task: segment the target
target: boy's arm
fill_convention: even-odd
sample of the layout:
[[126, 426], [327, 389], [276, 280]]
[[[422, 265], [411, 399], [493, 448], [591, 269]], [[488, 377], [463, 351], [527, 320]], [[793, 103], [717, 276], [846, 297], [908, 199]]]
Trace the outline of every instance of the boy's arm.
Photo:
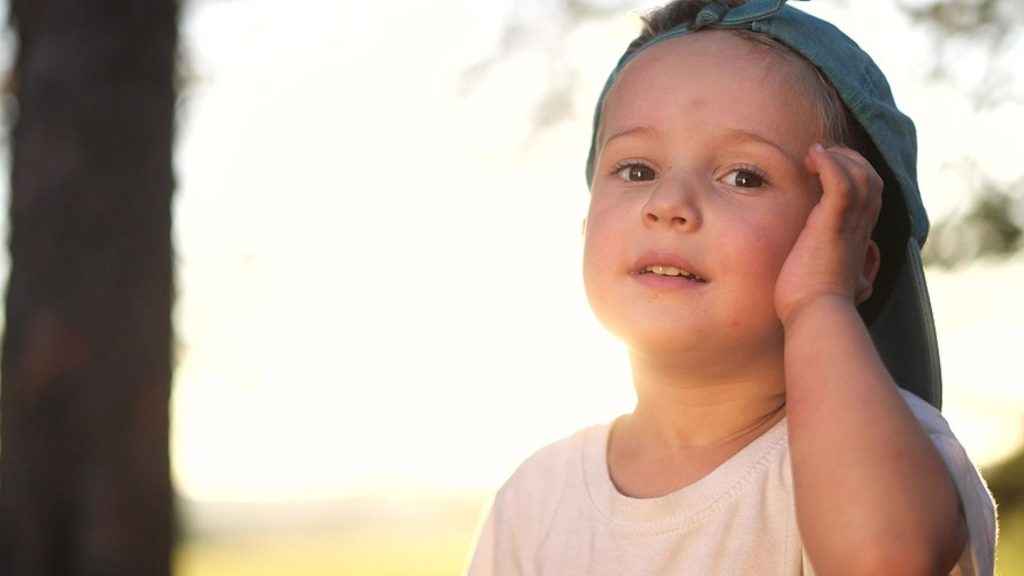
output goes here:
[[815, 146], [808, 155], [807, 168], [821, 179], [823, 194], [780, 273], [776, 291], [776, 307], [785, 329], [785, 361], [788, 421], [798, 523], [808, 556], [817, 571], [823, 574], [861, 573], [948, 574], [965, 546], [966, 530], [955, 488], [940, 455], [901, 396], [878, 355], [855, 306], [870, 294], [870, 283], [877, 268], [877, 248], [869, 239], [880, 206], [881, 181], [867, 162], [857, 153], [841, 148], [826, 150]]

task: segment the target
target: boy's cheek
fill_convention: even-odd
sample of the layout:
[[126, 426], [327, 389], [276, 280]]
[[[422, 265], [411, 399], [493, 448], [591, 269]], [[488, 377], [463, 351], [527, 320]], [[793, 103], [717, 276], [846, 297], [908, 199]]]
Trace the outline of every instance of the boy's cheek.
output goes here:
[[587, 216], [584, 220], [583, 227], [583, 237], [585, 247], [591, 244], [597, 244], [607, 242], [610, 236], [614, 236], [616, 227], [615, 212], [612, 208], [592, 201]]

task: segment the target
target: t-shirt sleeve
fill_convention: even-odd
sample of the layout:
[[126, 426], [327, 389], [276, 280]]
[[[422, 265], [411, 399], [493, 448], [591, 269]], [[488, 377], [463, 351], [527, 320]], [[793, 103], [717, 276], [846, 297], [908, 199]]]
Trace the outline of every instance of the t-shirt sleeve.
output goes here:
[[996, 520], [995, 503], [977, 468], [971, 461], [960, 443], [953, 434], [946, 421], [938, 411], [923, 401], [905, 392], [908, 403], [936, 446], [950, 473], [959, 496], [968, 531], [968, 541], [957, 565], [952, 574], [967, 576], [990, 576], [994, 573], [996, 532]]
[[937, 436], [933, 434], [932, 439], [949, 469], [959, 495], [968, 530], [968, 541], [954, 574], [962, 574], [966, 576], [991, 576], [994, 572], [996, 531], [995, 508], [993, 500], [979, 473], [958, 441], [951, 436]]
[[468, 576], [494, 576], [496, 535], [495, 531], [495, 511], [492, 507], [485, 520], [478, 532], [475, 549], [471, 557], [465, 573]]

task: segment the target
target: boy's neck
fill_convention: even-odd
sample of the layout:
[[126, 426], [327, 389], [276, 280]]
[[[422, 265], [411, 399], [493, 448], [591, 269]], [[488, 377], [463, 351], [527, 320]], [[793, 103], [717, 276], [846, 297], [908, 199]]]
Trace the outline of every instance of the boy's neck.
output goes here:
[[634, 412], [620, 419], [613, 429], [608, 448], [609, 471], [616, 486], [627, 496], [650, 497], [668, 494], [702, 478], [780, 421], [785, 416], [785, 386], [782, 368], [763, 371], [753, 378], [739, 379], [692, 379], [677, 370], [659, 370], [634, 358], [633, 371], [638, 401]]

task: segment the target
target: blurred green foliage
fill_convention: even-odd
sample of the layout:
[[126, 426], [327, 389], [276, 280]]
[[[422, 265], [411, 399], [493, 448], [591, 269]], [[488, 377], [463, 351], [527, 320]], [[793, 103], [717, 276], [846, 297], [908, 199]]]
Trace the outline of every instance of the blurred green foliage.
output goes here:
[[1000, 529], [997, 553], [997, 574], [1004, 576], [1024, 575], [1024, 449], [1007, 459], [982, 471], [983, 475], [997, 503]]
[[[928, 30], [936, 48], [932, 55], [932, 77], [952, 83], [969, 96], [978, 109], [995, 108], [1021, 100], [1022, 95], [1014, 93], [1013, 79], [1020, 66], [1011, 55], [1013, 45], [1019, 41], [1024, 19], [1024, 0], [920, 0], [912, 2], [901, 0], [896, 3], [912, 21]], [[970, 204], [965, 210], [934, 223], [924, 254], [926, 264], [950, 268], [982, 257], [1003, 256], [1015, 253], [1021, 249], [1024, 226], [1024, 172], [1015, 182], [997, 183], [983, 174], [978, 175], [979, 184], [971, 191]], [[965, 51], [980, 51], [985, 54], [982, 74], [968, 74], [969, 80], [961, 80], [953, 61]]]
[[1024, 230], [1024, 196], [1017, 192], [1022, 186], [1011, 186], [1009, 190], [1001, 188], [990, 182], [985, 182], [974, 196], [972, 203], [966, 211], [933, 223], [929, 237], [923, 252], [925, 264], [949, 268], [983, 257], [1006, 256], [1016, 253], [1021, 247]]
[[1024, 450], [1018, 452], [1013, 456], [997, 465], [983, 471], [983, 475], [998, 505], [1000, 513], [1008, 515], [1015, 513], [1024, 513]]
[[963, 37], [995, 45], [1003, 42], [1015, 32], [1019, 23], [1024, 19], [1024, 0], [932, 0], [924, 2], [903, 3], [902, 8], [912, 18], [933, 28], [940, 37]]

